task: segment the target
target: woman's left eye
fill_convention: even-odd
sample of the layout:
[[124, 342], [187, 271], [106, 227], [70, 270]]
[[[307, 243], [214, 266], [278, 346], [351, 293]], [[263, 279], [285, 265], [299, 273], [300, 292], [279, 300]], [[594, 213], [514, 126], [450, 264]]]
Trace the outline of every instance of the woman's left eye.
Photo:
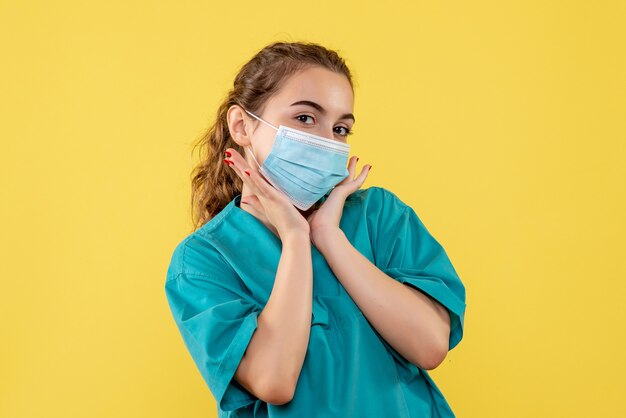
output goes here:
[[347, 136], [352, 134], [352, 131], [348, 128], [341, 126], [340, 126], [336, 128], [343, 129], [345, 130], [344, 133], [338, 132], [338, 134], [343, 136]]

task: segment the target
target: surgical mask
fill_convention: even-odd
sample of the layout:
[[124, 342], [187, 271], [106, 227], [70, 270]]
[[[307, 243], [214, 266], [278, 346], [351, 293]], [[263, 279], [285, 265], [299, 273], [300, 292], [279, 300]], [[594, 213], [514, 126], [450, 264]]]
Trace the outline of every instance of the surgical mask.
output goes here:
[[347, 165], [350, 145], [281, 125], [277, 128], [261, 118], [246, 110], [252, 116], [271, 127], [277, 130], [274, 142], [270, 152], [260, 166], [252, 151], [249, 152], [265, 178], [277, 189], [285, 193], [292, 203], [300, 210], [307, 210], [349, 175]]

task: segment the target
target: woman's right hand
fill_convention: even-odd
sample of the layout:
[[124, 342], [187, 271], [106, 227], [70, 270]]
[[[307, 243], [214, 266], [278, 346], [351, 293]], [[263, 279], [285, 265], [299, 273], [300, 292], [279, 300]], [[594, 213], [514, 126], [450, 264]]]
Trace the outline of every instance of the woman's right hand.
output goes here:
[[227, 152], [225, 160], [233, 162], [228, 165], [236, 172], [246, 185], [248, 189], [252, 191], [253, 195], [244, 197], [244, 199], [257, 216], [273, 225], [281, 240], [285, 240], [291, 233], [301, 234], [306, 233], [308, 236], [310, 232], [310, 225], [307, 220], [298, 210], [284, 193], [274, 187], [255, 169], [250, 166], [242, 155], [232, 148], [227, 148], [225, 151]]

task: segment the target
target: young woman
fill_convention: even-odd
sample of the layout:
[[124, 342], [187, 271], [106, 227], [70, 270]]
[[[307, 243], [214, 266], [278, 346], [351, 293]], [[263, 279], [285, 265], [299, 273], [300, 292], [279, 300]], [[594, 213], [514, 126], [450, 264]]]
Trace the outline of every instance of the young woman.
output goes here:
[[355, 178], [358, 158], [349, 156], [348, 136], [354, 123], [353, 107], [354, 91], [350, 72], [339, 54], [314, 43], [274, 43], [265, 47], [242, 67], [226, 100], [219, 108], [216, 123], [200, 141], [206, 155], [194, 172], [192, 205], [197, 216], [196, 229], [175, 247], [164, 284], [168, 302], [183, 340], [217, 402], [219, 417], [455, 417], [453, 412], [426, 370], [435, 369], [463, 337], [465, 307], [465, 288], [441, 245], [434, 239], [411, 207], [383, 187], [361, 188], [372, 166], [367, 164]]

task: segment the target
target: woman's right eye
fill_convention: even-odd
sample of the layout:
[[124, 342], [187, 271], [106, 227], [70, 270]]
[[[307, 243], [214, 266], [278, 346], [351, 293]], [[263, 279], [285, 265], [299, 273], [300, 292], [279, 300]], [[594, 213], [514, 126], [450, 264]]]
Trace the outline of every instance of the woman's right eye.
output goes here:
[[309, 118], [313, 119], [313, 117], [309, 115], [301, 115], [294, 117], [302, 122], [306, 123], [305, 121], [300, 118]]

